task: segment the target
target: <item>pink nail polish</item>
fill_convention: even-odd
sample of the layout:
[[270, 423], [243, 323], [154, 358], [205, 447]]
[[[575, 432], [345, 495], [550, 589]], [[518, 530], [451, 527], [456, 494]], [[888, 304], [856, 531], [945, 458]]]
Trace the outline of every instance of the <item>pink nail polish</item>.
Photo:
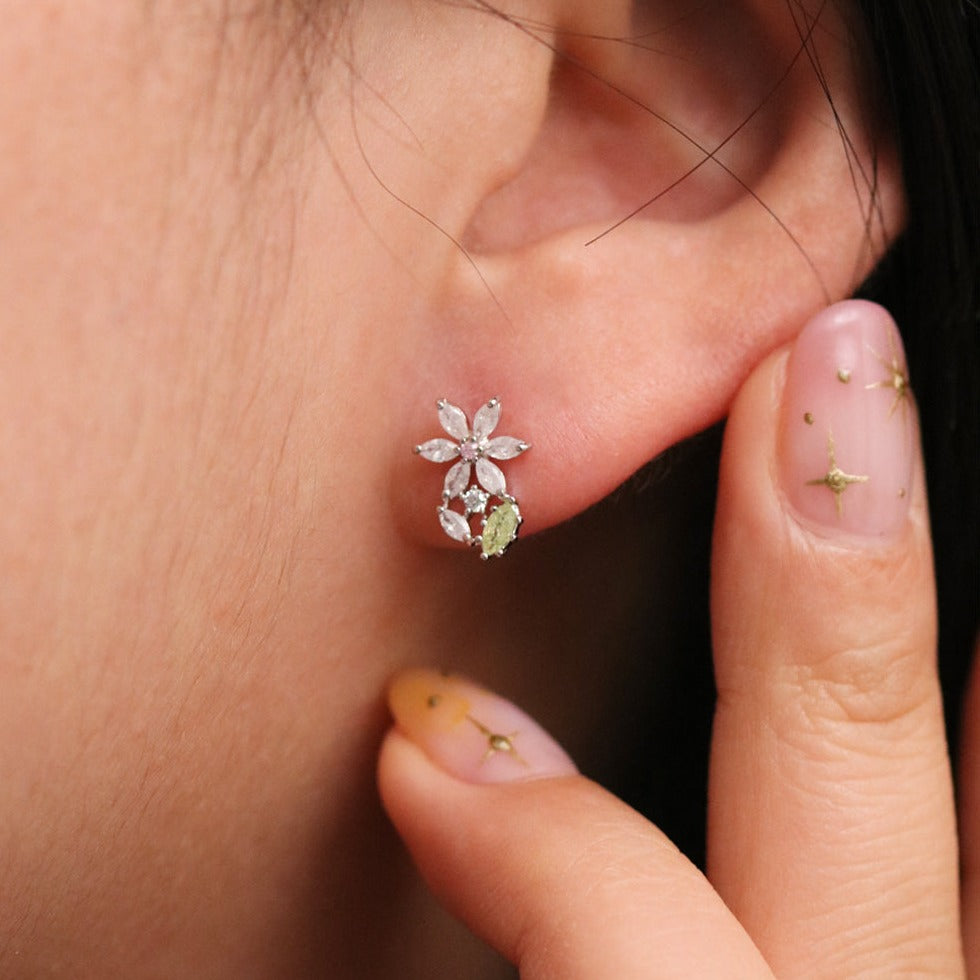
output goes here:
[[445, 675], [431, 669], [417, 668], [403, 671], [392, 680], [388, 690], [388, 703], [400, 731], [421, 747], [434, 762], [459, 779], [475, 783], [494, 783], [573, 774], [578, 771], [567, 755], [541, 727], [511, 703], [456, 675]]
[[832, 534], [842, 532], [881, 537], [899, 531], [907, 517], [918, 427], [900, 335], [889, 314], [877, 304], [854, 300], [838, 303], [821, 312], [804, 327], [791, 352], [787, 366], [779, 449], [782, 484], [789, 502], [802, 519]]

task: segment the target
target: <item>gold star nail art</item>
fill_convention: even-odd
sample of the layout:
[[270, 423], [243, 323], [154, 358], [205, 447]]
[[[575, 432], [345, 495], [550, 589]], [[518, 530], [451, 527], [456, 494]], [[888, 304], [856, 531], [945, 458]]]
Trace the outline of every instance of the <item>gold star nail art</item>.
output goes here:
[[520, 755], [514, 746], [513, 741], [519, 733], [515, 732], [508, 735], [495, 733], [471, 716], [467, 715], [468, 720], [487, 738], [487, 749], [482, 761], [485, 762], [498, 752], [510, 755], [522, 765], [527, 766], [527, 762]]
[[832, 433], [828, 432], [827, 448], [829, 467], [827, 473], [821, 477], [806, 481], [808, 485], [824, 485], [834, 493], [836, 498], [836, 509], [839, 519], [843, 514], [843, 505], [842, 496], [851, 484], [869, 482], [869, 477], [865, 475], [854, 475], [846, 473], [837, 465], [835, 454], [835, 445]]
[[889, 333], [890, 360], [887, 360], [868, 345], [868, 349], [887, 371], [889, 376], [878, 381], [866, 385], [865, 389], [887, 388], [893, 390], [894, 396], [886, 417], [891, 418], [900, 402], [904, 412], [911, 390], [907, 370], [900, 362], [896, 350], [893, 336]]

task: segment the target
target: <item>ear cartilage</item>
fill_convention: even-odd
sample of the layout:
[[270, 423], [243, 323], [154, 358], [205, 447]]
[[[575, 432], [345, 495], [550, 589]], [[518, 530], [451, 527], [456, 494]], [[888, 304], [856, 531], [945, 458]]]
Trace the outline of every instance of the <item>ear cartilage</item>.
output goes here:
[[[445, 534], [454, 540], [481, 550], [481, 559], [500, 558], [516, 539], [523, 520], [517, 501], [508, 491], [505, 475], [493, 460], [503, 461], [519, 457], [531, 447], [529, 443], [511, 436], [493, 436], [501, 415], [500, 399], [491, 398], [475, 412], [471, 426], [465, 411], [443, 398], [437, 404], [439, 422], [451, 439], [435, 438], [414, 447], [414, 453], [434, 463], [453, 463], [445, 477], [440, 505], [437, 509], [438, 520]], [[479, 523], [479, 532], [474, 534], [474, 521]], [[475, 482], [470, 481], [475, 471]]]

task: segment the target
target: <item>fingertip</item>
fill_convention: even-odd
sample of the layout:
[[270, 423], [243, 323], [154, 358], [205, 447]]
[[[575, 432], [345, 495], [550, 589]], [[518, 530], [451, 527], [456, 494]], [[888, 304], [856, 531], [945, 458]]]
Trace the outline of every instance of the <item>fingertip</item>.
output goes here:
[[777, 450], [782, 494], [794, 514], [808, 530], [837, 539], [849, 535], [863, 540], [895, 537], [906, 526], [918, 433], [901, 335], [890, 315], [882, 307], [866, 301], [848, 300], [828, 307], [808, 322], [793, 345], [786, 368]]
[[577, 773], [574, 764], [558, 743], [531, 718], [509, 701], [460, 676], [422, 667], [404, 670], [391, 679], [387, 692], [388, 704], [400, 732], [418, 746], [432, 762], [457, 779], [474, 783], [491, 783], [543, 778]]
[[928, 515], [918, 431], [918, 415], [911, 389], [899, 330], [886, 309], [867, 301], [847, 300], [832, 305], [808, 320], [794, 342], [770, 354], [751, 373], [731, 405], [724, 442], [715, 534], [715, 557], [724, 556], [729, 541], [754, 542], [757, 550], [784, 551], [788, 561], [799, 562], [805, 553], [835, 562], [843, 583], [851, 572], [860, 580], [872, 552], [885, 564], [913, 553], [918, 572], [908, 579], [908, 586], [927, 585], [932, 572], [928, 556]]
[[418, 746], [400, 732], [397, 727], [392, 726], [384, 736], [379, 752], [376, 772], [378, 789], [382, 804], [399, 833], [405, 838], [406, 820], [418, 811], [420, 801], [433, 792], [433, 782], [441, 778], [449, 778], [436, 769]]
[[878, 349], [889, 350], [896, 365], [903, 366], [895, 323], [880, 306], [850, 300], [833, 306], [811, 319], [795, 343], [770, 355], [753, 371], [732, 406], [723, 447], [712, 559], [712, 620], [717, 678], [725, 690], [735, 671], [804, 670], [810, 678], [837, 677], [831, 669], [851, 665], [839, 684], [887, 713], [903, 701], [913, 707], [933, 688], [934, 592], [925, 495], [917, 446], [915, 411], [903, 381], [887, 391], [872, 380], [885, 370]]

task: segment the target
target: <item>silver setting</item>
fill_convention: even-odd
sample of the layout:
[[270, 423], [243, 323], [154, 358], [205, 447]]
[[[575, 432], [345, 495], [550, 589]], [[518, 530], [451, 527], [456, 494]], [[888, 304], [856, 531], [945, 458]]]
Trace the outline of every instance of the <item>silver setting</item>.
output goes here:
[[[451, 438], [435, 438], [414, 447], [414, 453], [433, 463], [452, 463], [444, 478], [441, 502], [436, 511], [440, 525], [447, 536], [468, 546], [481, 548], [481, 558], [501, 557], [516, 537], [523, 520], [516, 499], [508, 493], [506, 477], [494, 460], [504, 461], [516, 458], [531, 448], [529, 442], [510, 436], [493, 436], [501, 415], [500, 399], [491, 398], [475, 412], [472, 426], [464, 410], [442, 398], [436, 403], [440, 425]], [[480, 532], [474, 533], [473, 519], [479, 519]], [[499, 501], [490, 507], [491, 500]]]

